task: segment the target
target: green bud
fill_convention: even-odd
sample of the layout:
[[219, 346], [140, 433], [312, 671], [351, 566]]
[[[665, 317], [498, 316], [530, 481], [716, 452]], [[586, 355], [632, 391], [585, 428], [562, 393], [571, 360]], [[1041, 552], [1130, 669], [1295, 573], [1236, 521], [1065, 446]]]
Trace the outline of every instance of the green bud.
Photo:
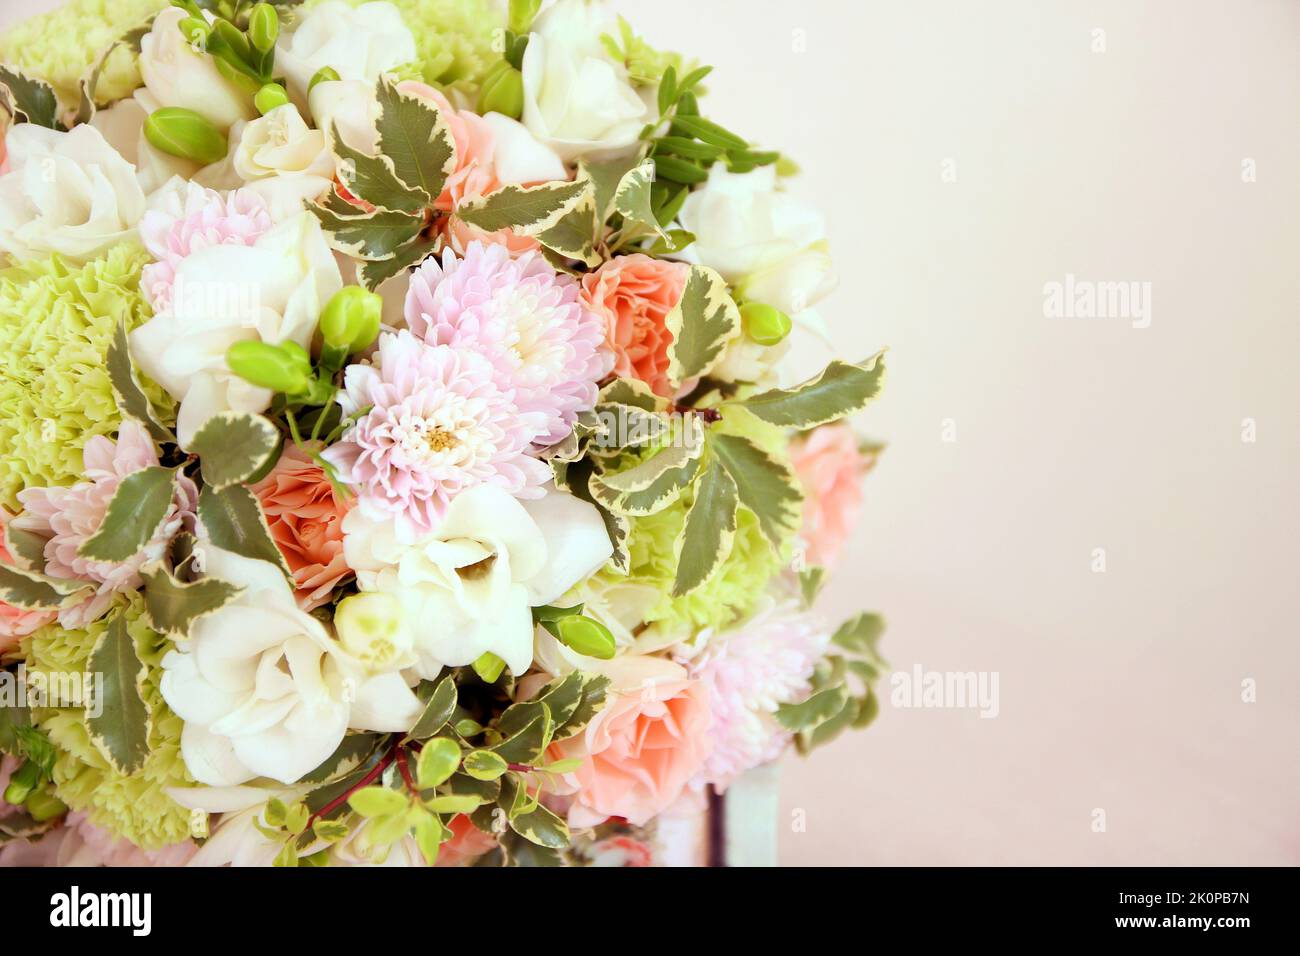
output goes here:
[[306, 352], [299, 347], [293, 349], [269, 344], [256, 340], [245, 340], [233, 344], [226, 353], [227, 365], [233, 372], [254, 385], [290, 395], [304, 393], [309, 389], [313, 380], [310, 359]]
[[40, 781], [42, 775], [39, 765], [29, 759], [17, 770], [10, 776], [10, 781], [3, 794], [4, 801], [13, 805], [22, 805], [34, 791]]
[[769, 346], [777, 345], [788, 335], [792, 328], [791, 318], [783, 312], [769, 305], [758, 303], [747, 303], [740, 309], [744, 330], [748, 337], [760, 345]]
[[34, 790], [27, 798], [25, 802], [25, 808], [35, 822], [44, 822], [63, 815], [70, 809], [64, 803], [51, 793], [44, 790]]
[[337, 81], [341, 79], [337, 71], [327, 65], [318, 70], [312, 77], [309, 83], [308, 93], [320, 82]]
[[326, 347], [349, 354], [355, 354], [370, 346], [379, 334], [384, 300], [377, 294], [358, 286], [346, 286], [334, 295], [326, 305], [319, 320], [319, 327]]
[[509, 29], [516, 34], [523, 34], [528, 32], [532, 22], [541, 6], [542, 0], [510, 0], [509, 5], [508, 21]]
[[473, 662], [472, 666], [477, 675], [486, 683], [490, 684], [494, 683], [499, 679], [505, 668], [505, 662], [498, 656], [490, 652], [486, 652]]
[[514, 119], [518, 119], [522, 115], [524, 100], [522, 72], [507, 65], [505, 69], [497, 72], [485, 80], [480, 92], [478, 107], [480, 113], [497, 112]]
[[192, 160], [207, 165], [218, 161], [227, 155], [227, 139], [214, 124], [199, 113], [179, 107], [167, 107], [155, 111], [149, 115], [144, 124], [145, 139], [156, 148], [170, 155]]
[[179, 21], [178, 26], [182, 34], [191, 45], [205, 49], [212, 31], [211, 25], [204, 19], [190, 16]]
[[249, 17], [248, 30], [248, 35], [253, 47], [261, 53], [266, 53], [273, 49], [279, 34], [279, 25], [278, 13], [270, 3], [261, 2], [254, 6]]
[[561, 642], [578, 654], [603, 660], [613, 659], [616, 652], [616, 642], [609, 629], [596, 620], [578, 615], [570, 615], [554, 622], [554, 632]]
[[262, 83], [256, 78], [232, 65], [228, 60], [214, 55], [213, 62], [221, 75], [232, 84], [250, 95], [255, 95], [261, 87]]
[[261, 87], [254, 98], [254, 103], [259, 112], [264, 115], [281, 106], [285, 105], [290, 102], [288, 94], [284, 87], [277, 83], [270, 83]]

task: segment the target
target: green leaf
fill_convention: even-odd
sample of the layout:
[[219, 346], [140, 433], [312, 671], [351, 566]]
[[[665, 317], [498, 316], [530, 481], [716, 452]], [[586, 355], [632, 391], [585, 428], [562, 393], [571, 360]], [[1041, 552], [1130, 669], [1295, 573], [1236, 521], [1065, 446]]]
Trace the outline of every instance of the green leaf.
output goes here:
[[434, 250], [436, 244], [432, 241], [422, 238], [417, 238], [396, 250], [390, 258], [372, 261], [362, 261], [358, 269], [358, 280], [368, 291], [375, 291], [383, 282], [420, 263]]
[[737, 402], [759, 418], [776, 425], [804, 429], [811, 428], [843, 417], [863, 408], [880, 393], [886, 375], [882, 352], [856, 365], [835, 359], [815, 378], [792, 388], [779, 388], [763, 392]]
[[218, 491], [206, 486], [199, 492], [198, 515], [213, 545], [249, 558], [267, 561], [280, 569], [287, 579], [293, 579], [281, 553], [273, 540], [257, 499], [245, 485], [233, 485]]
[[54, 578], [38, 572], [23, 570], [11, 565], [0, 564], [0, 599], [14, 607], [26, 610], [56, 610], [73, 602], [91, 587], [84, 581]]
[[677, 571], [672, 592], [674, 597], [680, 597], [698, 588], [712, 575], [730, 553], [736, 528], [738, 499], [736, 483], [727, 470], [711, 463], [704, 471], [681, 533], [676, 542]]
[[556, 728], [552, 736], [554, 740], [566, 739], [582, 731], [596, 714], [603, 707], [610, 682], [609, 677], [584, 674], [582, 686], [582, 697], [578, 705], [561, 725]]
[[316, 768], [299, 779], [298, 783], [309, 784], [321, 784], [351, 772], [368, 756], [373, 753], [383, 738], [379, 733], [349, 733], [343, 739], [334, 752]]
[[858, 699], [847, 695], [840, 709], [830, 717], [820, 723], [810, 731], [803, 731], [803, 752], [806, 753], [812, 749], [829, 742], [858, 721], [861, 705]]
[[395, 258], [398, 252], [418, 237], [425, 225], [423, 217], [401, 211], [377, 210], [372, 214], [356, 217], [342, 217], [318, 203], [310, 207], [320, 221], [323, 229], [329, 234], [332, 247], [353, 257], [368, 260], [387, 260]]
[[698, 116], [690, 116], [678, 114], [674, 119], [672, 124], [673, 130], [729, 150], [746, 149], [749, 145], [743, 138], [713, 122]]
[[427, 809], [435, 813], [444, 814], [461, 814], [473, 812], [482, 803], [476, 796], [444, 794], [433, 797], [423, 802]]
[[[95, 645], [88, 660], [87, 671], [95, 677], [94, 685], [96, 697], [86, 709], [86, 727], [91, 743], [119, 774], [132, 774], [142, 767], [148, 755], [152, 720], [143, 697], [143, 685], [149, 670], [139, 659], [124, 616], [118, 612]], [[99, 716], [91, 716], [96, 709]]]
[[838, 714], [844, 706], [849, 697], [848, 692], [842, 684], [820, 692], [797, 704], [784, 704], [778, 707], [774, 715], [781, 725], [792, 732], [801, 732], [811, 730]]
[[190, 441], [187, 451], [200, 457], [202, 475], [205, 484], [217, 490], [250, 480], [267, 466], [279, 448], [281, 433], [267, 418], [256, 414], [232, 411], [218, 412], [208, 419]]
[[368, 819], [394, 816], [398, 814], [404, 814], [409, 805], [409, 800], [403, 793], [380, 786], [370, 786], [358, 790], [350, 795], [347, 802], [355, 812]]
[[456, 708], [458, 697], [458, 689], [454, 678], [449, 675], [437, 684], [429, 698], [424, 711], [409, 732], [409, 736], [416, 740], [425, 740], [437, 733], [449, 722]]
[[[509, 763], [530, 764], [539, 758], [551, 741], [553, 726], [549, 710], [545, 704], [539, 704], [534, 709], [528, 710], [517, 728], [512, 725], [506, 740], [491, 749]], [[508, 715], [517, 708], [522, 708], [527, 705], [515, 704], [504, 713], [500, 723], [506, 723]]]
[[494, 780], [506, 772], [508, 768], [507, 762], [497, 753], [486, 750], [475, 750], [466, 755], [463, 762], [463, 768], [465, 773], [478, 780]]
[[801, 597], [805, 607], [811, 607], [815, 602], [824, 582], [825, 568], [818, 566], [814, 566], [800, 572], [799, 577]]
[[125, 321], [119, 321], [107, 354], [106, 366], [117, 406], [123, 415], [143, 425], [157, 443], [175, 442], [175, 436], [158, 419], [151, 403], [143, 390], [130, 355], [127, 331]]
[[17, 745], [15, 754], [35, 764], [45, 779], [52, 779], [58, 752], [44, 730], [29, 724], [15, 725], [12, 730]]
[[433, 866], [438, 857], [443, 835], [443, 828], [441, 822], [430, 813], [417, 818], [413, 826], [416, 843], [427, 866]]
[[160, 563], [154, 563], [140, 571], [144, 586], [145, 605], [151, 628], [169, 636], [181, 638], [188, 636], [194, 622], [226, 605], [242, 592], [243, 588], [215, 578], [206, 578], [188, 583], [178, 582]]
[[632, 406], [648, 412], [660, 412], [666, 410], [668, 406], [667, 400], [655, 394], [646, 383], [635, 379], [620, 379], [615, 380], [601, 390], [599, 397], [600, 404], [612, 404]]
[[595, 202], [589, 193], [552, 226], [537, 235], [538, 241], [548, 249], [567, 259], [578, 260], [590, 268], [598, 266], [602, 261], [594, 246], [596, 227]]
[[580, 179], [572, 182], [552, 182], [530, 187], [508, 185], [487, 196], [470, 199], [457, 208], [456, 216], [465, 222], [487, 232], [509, 228], [522, 235], [538, 235], [553, 227], [578, 204], [589, 189], [589, 183]]
[[864, 612], [842, 624], [831, 638], [832, 643], [847, 650], [859, 653], [877, 654], [878, 643], [885, 629], [884, 619], [879, 614]]
[[797, 477], [785, 464], [769, 455], [746, 438], [714, 432], [709, 435], [710, 447], [718, 462], [734, 480], [740, 503], [758, 518], [760, 530], [774, 548], [780, 548], [800, 526], [802, 493]]
[[703, 443], [701, 430], [700, 444], [694, 447], [670, 446], [632, 468], [623, 471], [593, 475], [590, 486], [592, 494], [606, 507], [620, 514], [637, 517], [657, 513], [672, 504], [693, 484], [699, 473], [700, 453]]
[[37, 533], [20, 528], [12, 520], [4, 525], [3, 541], [15, 567], [23, 570], [43, 573], [46, 564], [44, 552], [47, 539]]
[[433, 105], [427, 101], [401, 93], [393, 83], [381, 76], [377, 88], [377, 100], [380, 111], [376, 126], [379, 136], [379, 153], [390, 159], [396, 176], [409, 186], [418, 188], [434, 200], [441, 194], [447, 178], [456, 166], [455, 145], [447, 124]]
[[26, 75], [10, 67], [0, 65], [0, 105], [18, 122], [26, 121], [49, 129], [61, 131], [65, 128], [58, 118], [59, 107], [56, 95], [52, 87], [43, 81]]
[[20, 731], [31, 726], [30, 712], [25, 704], [21, 704], [0, 695], [0, 752], [15, 756], [24, 756], [23, 752], [20, 748]]
[[172, 505], [176, 491], [176, 470], [161, 466], [151, 466], [128, 475], [119, 484], [96, 534], [81, 544], [78, 550], [80, 556], [101, 561], [122, 562], [137, 554], [150, 539], [163, 521]]
[[459, 745], [451, 739], [441, 737], [428, 740], [419, 753], [416, 777], [421, 789], [434, 789], [450, 778], [460, 765], [461, 753]]
[[673, 338], [669, 348], [669, 377], [678, 384], [704, 374], [718, 361], [727, 342], [740, 333], [740, 317], [738, 309], [728, 292], [726, 283], [716, 271], [700, 266], [692, 266], [680, 300], [666, 318], [665, 323]]
[[420, 214], [436, 199], [417, 186], [406, 185], [396, 174], [393, 160], [384, 155], [370, 156], [349, 146], [340, 135], [337, 124], [332, 127], [334, 153], [338, 159], [338, 175], [349, 193], [385, 211]]
[[572, 842], [567, 825], [561, 818], [545, 807], [539, 804], [529, 812], [511, 817], [509, 823], [512, 830], [532, 843], [553, 849], [564, 849]]
[[626, 175], [640, 165], [642, 161], [638, 152], [630, 155], [592, 162], [584, 161], [580, 167], [580, 174], [589, 178], [593, 186], [593, 197], [598, 226], [603, 226], [607, 219], [613, 214], [616, 195]]
[[614, 205], [617, 212], [622, 215], [625, 221], [637, 224], [665, 239], [666, 235], [660, 226], [654, 211], [652, 199], [652, 189], [655, 173], [655, 165], [653, 161], [648, 161], [628, 171], [621, 180], [615, 195]]

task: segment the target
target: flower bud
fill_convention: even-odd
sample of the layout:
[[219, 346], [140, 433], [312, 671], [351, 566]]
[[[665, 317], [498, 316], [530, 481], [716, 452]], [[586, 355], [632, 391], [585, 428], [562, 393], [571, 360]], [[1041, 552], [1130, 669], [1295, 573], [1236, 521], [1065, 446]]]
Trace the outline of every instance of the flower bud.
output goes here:
[[214, 56], [212, 61], [223, 78], [228, 81], [237, 88], [250, 95], [255, 95], [262, 85], [258, 79], [237, 68], [229, 61], [223, 57]]
[[390, 594], [375, 592], [364, 592], [347, 597], [337, 605], [333, 620], [342, 648], [373, 671], [385, 671], [401, 665], [410, 650], [410, 642], [399, 601]]
[[486, 652], [473, 662], [472, 666], [476, 674], [486, 683], [490, 684], [494, 683], [499, 679], [505, 668], [505, 661], [498, 656], [490, 652]]
[[270, 83], [261, 87], [254, 98], [254, 103], [259, 112], [264, 115], [281, 106], [291, 102], [284, 87], [277, 83]]
[[524, 100], [523, 80], [522, 73], [506, 64], [504, 69], [496, 69], [484, 82], [479, 96], [478, 107], [480, 113], [496, 112], [516, 120], [522, 115]]
[[35, 790], [28, 795], [25, 804], [25, 808], [33, 820], [38, 823], [47, 821], [63, 815], [68, 811], [69, 807], [51, 793], [44, 790]]
[[227, 155], [227, 139], [214, 124], [197, 112], [179, 107], [167, 107], [151, 112], [144, 125], [144, 130], [147, 141], [161, 151], [170, 155], [192, 160], [207, 165], [218, 161]]
[[263, 1], [254, 6], [249, 17], [248, 28], [247, 32], [253, 46], [259, 53], [266, 53], [273, 49], [279, 34], [279, 22], [278, 13], [272, 5]]
[[530, 27], [541, 5], [541, 0], [510, 0], [508, 10], [508, 24], [511, 31], [517, 34], [526, 34]]
[[319, 326], [325, 345], [331, 349], [346, 350], [346, 354], [355, 354], [370, 346], [379, 334], [383, 305], [382, 297], [359, 286], [346, 286], [334, 295], [327, 304], [320, 317]]
[[603, 660], [613, 659], [616, 652], [616, 644], [612, 633], [601, 622], [579, 615], [570, 615], [559, 619], [554, 622], [556, 636], [567, 647], [579, 654]]
[[204, 19], [197, 17], [187, 17], [179, 21], [178, 26], [182, 34], [191, 45], [200, 49], [205, 49], [212, 30], [211, 25]]
[[41, 771], [39, 765], [29, 759], [12, 774], [3, 795], [3, 801], [13, 805], [22, 805], [34, 791], [41, 778]]
[[294, 349], [269, 344], [256, 340], [244, 340], [231, 345], [226, 354], [227, 365], [233, 372], [254, 385], [290, 395], [306, 392], [310, 387], [312, 380], [310, 357], [299, 346]]
[[779, 344], [788, 335], [792, 328], [792, 322], [788, 315], [773, 306], [754, 302], [743, 305], [740, 309], [744, 330], [748, 337], [760, 345], [771, 346]]
[[319, 69], [312, 77], [309, 83], [308, 93], [320, 82], [335, 81], [340, 81], [340, 76], [337, 71], [327, 65]]

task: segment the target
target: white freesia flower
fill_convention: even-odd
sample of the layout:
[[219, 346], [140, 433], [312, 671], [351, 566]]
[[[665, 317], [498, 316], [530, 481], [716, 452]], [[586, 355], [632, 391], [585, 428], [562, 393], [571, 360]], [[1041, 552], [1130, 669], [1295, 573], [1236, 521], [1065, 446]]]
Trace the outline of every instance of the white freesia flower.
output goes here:
[[132, 166], [109, 144], [98, 130], [84, 125], [63, 133], [27, 123], [10, 128], [6, 140], [11, 171], [0, 178], [0, 250], [19, 260], [55, 253], [81, 263], [133, 234], [145, 208], [145, 198]]
[[378, 137], [376, 126], [379, 110], [374, 83], [357, 80], [328, 80], [317, 83], [308, 96], [309, 112], [317, 129], [332, 137], [336, 124], [343, 142], [355, 149], [370, 154], [376, 153]]
[[302, 210], [304, 201], [317, 198], [330, 187], [335, 173], [334, 159], [325, 132], [309, 127], [292, 103], [280, 106], [240, 128], [232, 156], [232, 166], [249, 188], [263, 197], [274, 220], [280, 221]]
[[249, 338], [271, 343], [291, 341], [308, 348], [323, 306], [343, 286], [338, 265], [324, 238], [317, 218], [305, 211], [267, 231], [253, 246], [219, 245], [193, 252], [177, 266], [172, 306], [130, 334], [131, 351], [142, 370], [181, 403], [178, 415], [178, 438], [184, 447], [207, 419], [224, 410], [260, 412], [270, 404], [272, 392], [254, 386], [230, 372], [224, 357], [231, 344]]
[[419, 660], [416, 670], [422, 677], [433, 678], [441, 667], [470, 664], [487, 651], [498, 655], [517, 676], [525, 673], [533, 659], [533, 627], [530, 607], [547, 604], [600, 567], [613, 552], [604, 524], [594, 506], [554, 489], [541, 499], [521, 502], [496, 486], [480, 485], [461, 493], [452, 500], [438, 529], [414, 542], [402, 540], [393, 521], [371, 519], [355, 508], [344, 521], [345, 555], [363, 591], [381, 591], [395, 596], [402, 605]]
[[328, 0], [304, 13], [291, 33], [283, 34], [277, 48], [276, 67], [285, 74], [292, 92], [298, 97], [305, 98], [312, 78], [321, 68], [330, 67], [344, 80], [359, 80], [373, 87], [380, 75], [416, 59], [415, 40], [396, 7], [389, 2], [370, 2], [354, 7], [342, 0]]
[[275, 566], [205, 545], [204, 560], [207, 573], [245, 589], [232, 602], [194, 623], [188, 638], [163, 658], [160, 690], [169, 707], [185, 722], [182, 734], [182, 756], [192, 776], [199, 782], [220, 787], [234, 786], [261, 775], [291, 785], [334, 753], [349, 727], [396, 733], [410, 728], [420, 711], [419, 701], [396, 673], [369, 678], [338, 646], [319, 619], [299, 609], [287, 581]]
[[617, 34], [617, 18], [604, 4], [573, 0], [562, 0], [537, 18], [522, 64], [524, 91], [523, 124], [542, 142], [552, 147], [568, 163], [582, 158], [601, 159], [625, 154], [637, 148], [641, 128], [655, 118], [647, 101], [630, 84], [625, 67], [611, 58], [600, 38], [605, 33]]
[[250, 97], [221, 75], [209, 54], [195, 50], [178, 25], [188, 14], [178, 7], [168, 6], [157, 14], [150, 32], [142, 38], [139, 65], [145, 88], [159, 107], [182, 107], [198, 112], [224, 131], [240, 120], [250, 119], [257, 115]]
[[765, 166], [746, 173], [731, 173], [720, 163], [713, 166], [707, 182], [688, 196], [678, 216], [681, 226], [696, 236], [695, 242], [685, 250], [685, 257], [716, 270], [737, 287], [741, 295], [754, 301], [760, 301], [793, 315], [803, 312], [835, 287], [825, 243], [826, 231], [823, 215], [816, 208], [777, 188], [775, 166]]

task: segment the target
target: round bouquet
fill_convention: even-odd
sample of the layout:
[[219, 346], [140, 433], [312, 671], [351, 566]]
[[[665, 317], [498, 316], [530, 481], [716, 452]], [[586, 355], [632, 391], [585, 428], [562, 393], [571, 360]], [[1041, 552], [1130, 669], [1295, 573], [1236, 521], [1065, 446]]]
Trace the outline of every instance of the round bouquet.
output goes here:
[[841, 422], [879, 393], [883, 360], [832, 363], [806, 382], [782, 382], [780, 360], [832, 283], [821, 217], [785, 189], [794, 164], [707, 117], [708, 67], [653, 48], [598, 3], [419, 0], [260, 3], [232, 0], [80, 0], [0, 40], [5, 131], [0, 189], [0, 437], [0, 752], [0, 861], [15, 863], [542, 865], [659, 861], [655, 832], [792, 745], [806, 750], [874, 717], [880, 620], [870, 613], [830, 626], [810, 606], [861, 504], [860, 483], [876, 452]]

